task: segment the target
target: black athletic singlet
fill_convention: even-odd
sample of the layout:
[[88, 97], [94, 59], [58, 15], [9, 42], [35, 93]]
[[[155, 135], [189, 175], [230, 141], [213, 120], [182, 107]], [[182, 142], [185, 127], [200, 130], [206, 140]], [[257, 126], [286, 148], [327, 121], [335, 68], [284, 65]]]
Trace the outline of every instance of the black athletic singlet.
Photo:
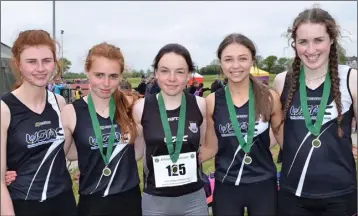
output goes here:
[[[354, 158], [352, 152], [351, 125], [353, 113], [352, 97], [349, 88], [348, 81], [350, 70], [348, 66], [339, 65], [340, 87], [343, 119], [341, 127], [344, 133], [342, 138], [339, 138], [337, 132], [337, 114], [336, 104], [331, 95], [328, 101], [323, 123], [319, 137], [322, 143], [320, 147], [316, 148], [312, 146], [313, 137], [306, 127], [300, 103], [299, 91], [297, 90], [294, 94], [292, 102], [286, 117], [284, 128], [284, 139], [282, 173], [280, 179], [280, 185], [282, 190], [286, 190], [294, 194], [299, 197], [314, 198], [326, 198], [352, 193], [356, 188], [356, 171]], [[309, 110], [313, 120], [317, 114], [323, 90], [323, 82], [316, 90], [312, 90], [306, 87]], [[284, 105], [289, 90], [289, 86], [285, 84], [281, 99]]]
[[[269, 131], [270, 127], [269, 122], [263, 122], [261, 119], [255, 122], [255, 133], [252, 146], [249, 155], [252, 159], [251, 165], [243, 163], [243, 160], [245, 153], [241, 148], [237, 139], [230, 119], [225, 96], [225, 89], [222, 88], [215, 92], [215, 104], [213, 116], [215, 130], [218, 140], [218, 151], [215, 158], [215, 179], [225, 184], [235, 184], [235, 185], [258, 182], [276, 177], [276, 168], [274, 164], [270, 150], [270, 142]], [[242, 134], [246, 137], [248, 126], [248, 101], [242, 107], [235, 107], [237, 117]]]
[[55, 196], [61, 193], [72, 189], [72, 182], [66, 166], [66, 162], [63, 148], [64, 140], [64, 134], [60, 117], [60, 112], [56, 98], [53, 92], [47, 91], [47, 100], [44, 111], [40, 114], [33, 112], [11, 93], [8, 93], [2, 97], [2, 101], [9, 107], [11, 115], [10, 123], [7, 134], [7, 166], [8, 170], [16, 171], [18, 177], [8, 187], [12, 200], [37, 200], [42, 201]]
[[[201, 178], [200, 165], [198, 158], [198, 154], [200, 143], [200, 127], [203, 120], [202, 115], [197, 103], [195, 96], [184, 92], [186, 96], [187, 107], [186, 113], [186, 117], [183, 141], [181, 153], [186, 153], [193, 152], [196, 156], [196, 161], [197, 182], [187, 184], [178, 186], [156, 188], [153, 162], [153, 156], [168, 155], [168, 151], [164, 139], [165, 137], [160, 117], [159, 107], [157, 101], [156, 94], [151, 95], [146, 98], [145, 99], [144, 109], [141, 123], [143, 127], [143, 132], [146, 145], [143, 170], [144, 182], [144, 192], [151, 195], [173, 197], [184, 195], [197, 191], [203, 187], [203, 183]], [[176, 110], [167, 110], [168, 119], [172, 135], [174, 141], [177, 131], [178, 119], [180, 108], [179, 106]]]
[[[139, 184], [139, 179], [135, 157], [134, 145], [128, 144], [129, 140], [128, 134], [122, 134], [120, 130], [119, 125], [115, 123], [115, 139], [112, 153], [108, 167], [110, 168], [112, 172], [110, 176], [107, 177], [102, 174], [105, 165], [97, 144], [87, 104], [82, 98], [75, 101], [73, 104], [76, 114], [77, 122], [74, 130], [73, 137], [76, 145], [78, 156], [78, 165], [80, 170], [79, 191], [79, 195], [88, 195], [92, 194], [106, 197], [104, 196], [115, 194], [126, 191], [133, 188]], [[97, 114], [97, 117], [102, 130], [104, 150], [105, 156], [111, 127], [110, 117], [104, 118]]]

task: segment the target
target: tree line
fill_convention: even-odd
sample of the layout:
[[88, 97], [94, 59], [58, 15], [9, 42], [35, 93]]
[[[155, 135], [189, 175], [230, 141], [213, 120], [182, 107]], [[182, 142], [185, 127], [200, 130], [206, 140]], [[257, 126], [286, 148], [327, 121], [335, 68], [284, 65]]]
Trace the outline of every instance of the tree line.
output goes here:
[[[256, 58], [256, 63], [258, 68], [265, 71], [269, 72], [271, 74], [277, 74], [287, 70], [292, 65], [293, 59], [294, 58], [278, 57], [274, 55], [267, 56], [265, 59], [262, 55], [257, 55]], [[213, 59], [210, 64], [204, 67], [200, 68], [199, 73], [203, 75], [215, 75], [220, 73], [220, 63], [218, 59]], [[338, 52], [339, 64], [346, 64], [346, 52], [344, 48], [342, 46], [338, 45]]]
[[[274, 55], [267, 56], [265, 59], [262, 55], [257, 55], [256, 58], [257, 67], [272, 74], [277, 74], [282, 72], [288, 69], [292, 64], [294, 58], [278, 57]], [[70, 67], [71, 69], [72, 62], [66, 58], [62, 58], [64, 59], [59, 59], [60, 68], [61, 72], [63, 67], [63, 77], [66, 79], [77, 79], [86, 78], [85, 73], [76, 73], [70, 72]], [[196, 72], [202, 75], [215, 75], [220, 74], [220, 63], [218, 59], [215, 59], [210, 62], [210, 64], [204, 67], [198, 68]], [[152, 70], [148, 68], [145, 72], [143, 69], [139, 70], [131, 69], [124, 72], [123, 76], [127, 78], [131, 77], [137, 77], [148, 76], [152, 74]], [[340, 64], [346, 64], [346, 51], [342, 46], [338, 45], [339, 61]]]
[[[293, 58], [280, 57], [279, 59], [277, 56], [273, 55], [267, 56], [269, 57], [263, 58], [262, 56], [258, 55], [257, 57], [256, 55], [256, 61], [257, 67], [263, 70], [273, 74], [277, 74], [286, 70], [292, 63]], [[218, 59], [215, 59], [208, 65], [204, 67], [200, 68], [199, 73], [203, 75], [215, 75], [220, 73], [220, 63]]]

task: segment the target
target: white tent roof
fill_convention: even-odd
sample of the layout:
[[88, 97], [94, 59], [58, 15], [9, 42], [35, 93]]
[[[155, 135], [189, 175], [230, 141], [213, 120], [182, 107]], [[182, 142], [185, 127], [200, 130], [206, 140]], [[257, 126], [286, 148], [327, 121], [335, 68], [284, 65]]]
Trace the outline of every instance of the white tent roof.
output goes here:
[[198, 73], [192, 73], [192, 77], [198, 78], [202, 78], [203, 76]]

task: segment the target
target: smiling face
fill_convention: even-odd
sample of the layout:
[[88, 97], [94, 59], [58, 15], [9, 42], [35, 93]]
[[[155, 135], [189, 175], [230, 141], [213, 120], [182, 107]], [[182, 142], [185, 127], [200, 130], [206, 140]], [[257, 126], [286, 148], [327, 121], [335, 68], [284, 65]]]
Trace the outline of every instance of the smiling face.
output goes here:
[[246, 47], [243, 45], [236, 43], [232, 43], [228, 45], [222, 50], [220, 61], [222, 70], [225, 76], [231, 81], [235, 83], [243, 81], [243, 80], [248, 79], [251, 67], [253, 66], [253, 62], [252, 55], [251, 51]]
[[35, 86], [40, 87], [45, 87], [48, 83], [49, 80], [53, 74], [55, 67], [55, 62], [53, 54], [51, 50], [48, 46], [44, 45], [40, 45], [38, 46], [31, 46], [27, 47], [21, 52], [18, 67], [24, 80], [29, 83]]
[[324, 24], [310, 23], [303, 23], [298, 26], [296, 33], [295, 47], [296, 47], [297, 54], [301, 60], [305, 65], [307, 67], [313, 70], [320, 68], [324, 65], [326, 65], [329, 60], [330, 48], [333, 42], [331, 40]]
[[91, 68], [86, 72], [89, 83], [91, 88], [91, 92], [101, 98], [106, 99], [110, 97], [117, 89], [119, 84], [122, 77], [120, 72], [121, 68], [119, 62], [116, 60], [111, 60], [105, 57], [101, 57], [93, 56], [92, 61]]
[[184, 57], [173, 52], [171, 52], [163, 55], [158, 63], [158, 69], [154, 72], [157, 79], [158, 84], [162, 91], [166, 94], [172, 96], [176, 95], [182, 92], [186, 85], [189, 78], [189, 72], [188, 65]]

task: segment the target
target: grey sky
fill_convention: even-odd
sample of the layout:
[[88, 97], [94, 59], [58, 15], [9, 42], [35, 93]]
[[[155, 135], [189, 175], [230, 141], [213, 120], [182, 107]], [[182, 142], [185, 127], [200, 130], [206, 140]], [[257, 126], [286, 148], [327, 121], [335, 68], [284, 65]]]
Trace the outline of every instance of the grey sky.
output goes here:
[[[64, 56], [73, 62], [70, 71], [77, 72], [82, 72], [85, 58], [88, 51], [93, 45], [104, 41], [115, 44], [121, 48], [124, 54], [126, 63], [130, 68], [143, 69], [151, 68], [152, 60], [160, 48], [166, 44], [174, 42], [184, 45], [191, 53], [193, 59], [199, 67], [209, 64], [215, 57], [215, 52], [219, 44], [225, 35], [234, 32], [243, 33], [254, 41], [258, 49], [258, 54], [266, 57], [270, 55], [292, 57], [292, 48], [283, 49], [288, 46], [287, 39], [281, 36], [291, 24], [300, 11], [311, 7], [313, 3], [319, 3], [320, 7], [330, 12], [341, 27], [343, 35], [351, 38], [341, 40], [342, 45], [347, 51], [348, 56], [357, 55], [357, 2], [309, 2], [204, 2], [122, 2], [72, 2], [56, 2], [56, 39], [61, 43], [60, 30], [64, 29]], [[39, 28], [49, 31], [52, 35], [52, 2], [7, 2], [1, 1], [1, 41], [11, 46], [21, 30]]]

